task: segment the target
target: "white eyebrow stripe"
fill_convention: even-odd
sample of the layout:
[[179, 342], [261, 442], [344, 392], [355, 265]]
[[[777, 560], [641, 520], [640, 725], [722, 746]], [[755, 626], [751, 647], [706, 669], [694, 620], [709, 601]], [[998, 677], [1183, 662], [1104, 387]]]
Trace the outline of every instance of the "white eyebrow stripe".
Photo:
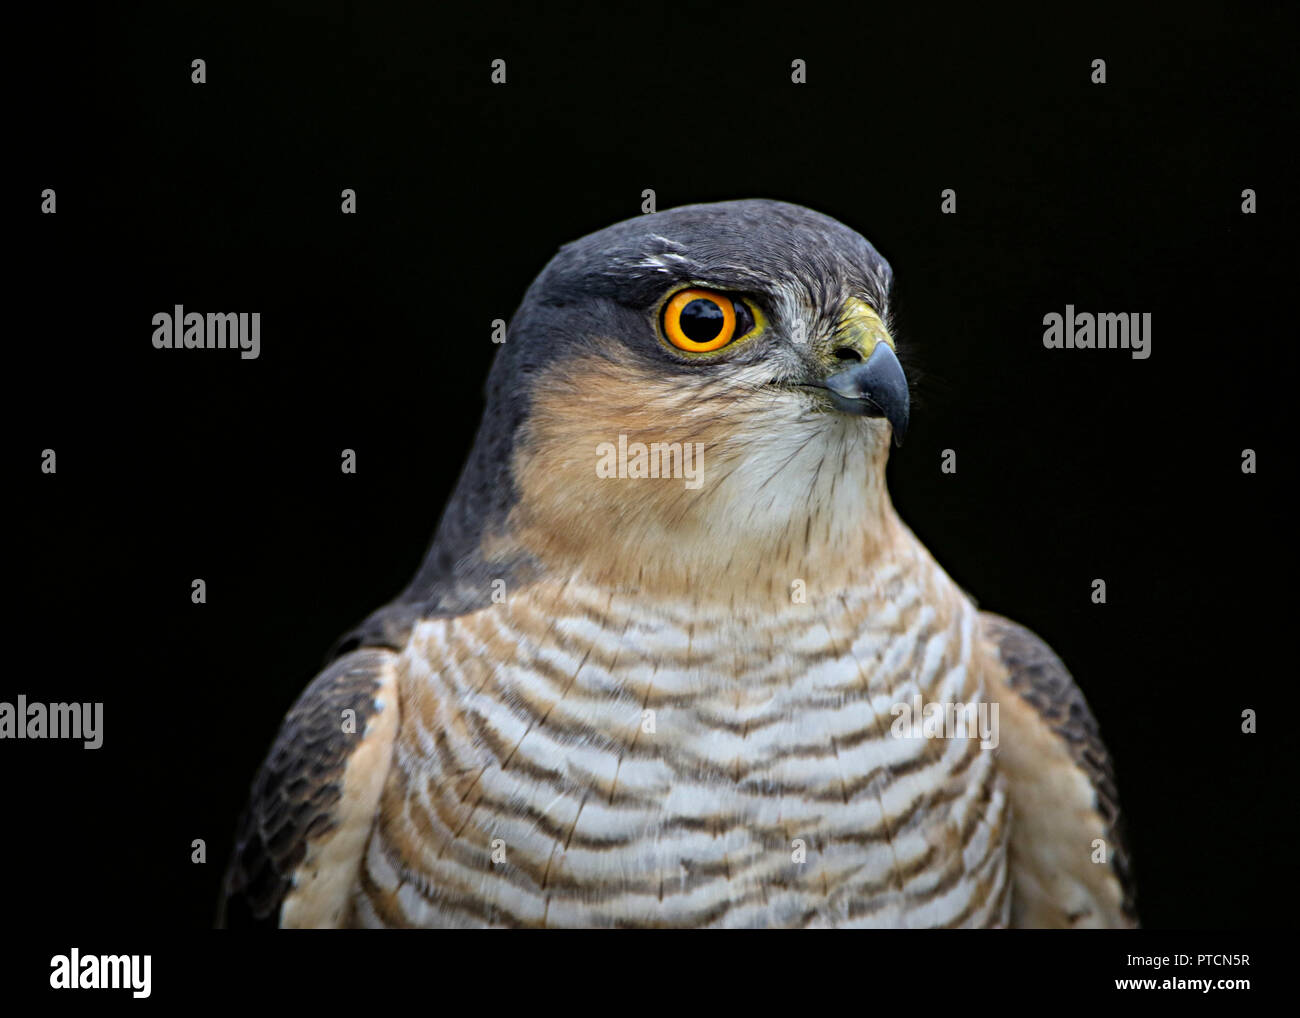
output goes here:
[[634, 264], [637, 268], [646, 268], [664, 272], [671, 271], [668, 262], [673, 262], [683, 265], [691, 264], [689, 260], [681, 255], [669, 252], [668, 253], [649, 255]]

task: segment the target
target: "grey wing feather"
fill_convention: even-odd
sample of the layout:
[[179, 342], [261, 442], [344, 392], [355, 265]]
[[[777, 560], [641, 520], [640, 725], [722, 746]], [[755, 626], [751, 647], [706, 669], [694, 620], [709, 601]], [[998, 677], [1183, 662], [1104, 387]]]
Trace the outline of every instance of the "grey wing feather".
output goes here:
[[291, 888], [293, 873], [306, 855], [308, 842], [329, 832], [336, 823], [334, 809], [342, 795], [344, 769], [358, 739], [345, 733], [340, 721], [346, 709], [355, 711], [357, 733], [364, 733], [367, 719], [375, 712], [375, 695], [381, 683], [380, 674], [391, 653], [367, 648], [342, 656], [316, 677], [289, 712], [272, 747], [253, 784], [249, 802], [239, 822], [233, 854], [223, 884], [216, 925], [230, 927], [273, 927], [279, 924], [280, 907]]
[[1097, 809], [1108, 826], [1108, 840], [1113, 850], [1112, 865], [1123, 892], [1122, 909], [1127, 916], [1136, 921], [1135, 881], [1111, 758], [1101, 739], [1098, 725], [1083, 695], [1063, 663], [1045, 642], [1027, 628], [995, 614], [982, 612], [985, 631], [998, 647], [1002, 661], [1009, 671], [1008, 685], [1033, 707], [1052, 731], [1065, 742], [1073, 761], [1088, 777], [1096, 793]]

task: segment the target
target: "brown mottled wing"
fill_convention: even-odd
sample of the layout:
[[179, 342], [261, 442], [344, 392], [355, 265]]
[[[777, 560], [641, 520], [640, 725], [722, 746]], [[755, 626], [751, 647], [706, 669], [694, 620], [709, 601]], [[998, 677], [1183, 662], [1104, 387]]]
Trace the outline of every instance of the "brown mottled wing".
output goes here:
[[[254, 782], [248, 804], [239, 823], [233, 855], [225, 876], [217, 922], [218, 926], [338, 925], [346, 920], [348, 894], [371, 825], [390, 757], [398, 707], [392, 668], [396, 656], [387, 650], [361, 649], [337, 659], [310, 684], [290, 712]], [[348, 710], [355, 712], [355, 724], [346, 724]]]
[[[1040, 638], [1024, 627], [992, 613], [981, 613], [984, 633], [993, 644], [1007, 672], [1004, 681], [1007, 695], [993, 697], [1002, 701], [1000, 767], [1007, 776], [1014, 814], [1011, 853], [1013, 891], [1012, 924], [1019, 926], [1131, 926], [1136, 924], [1133, 878], [1111, 761], [1089, 706], [1062, 662]], [[1100, 837], [1108, 847], [1108, 863], [1094, 863], [1092, 843]]]

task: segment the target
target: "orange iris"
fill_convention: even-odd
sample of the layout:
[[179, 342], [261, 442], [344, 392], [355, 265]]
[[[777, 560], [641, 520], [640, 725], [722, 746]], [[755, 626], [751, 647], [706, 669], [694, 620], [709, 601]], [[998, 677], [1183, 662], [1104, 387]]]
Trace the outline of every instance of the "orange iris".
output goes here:
[[710, 352], [724, 347], [735, 337], [736, 315], [733, 301], [725, 295], [702, 289], [687, 289], [676, 294], [665, 307], [663, 317], [664, 333], [674, 346], [686, 352]]

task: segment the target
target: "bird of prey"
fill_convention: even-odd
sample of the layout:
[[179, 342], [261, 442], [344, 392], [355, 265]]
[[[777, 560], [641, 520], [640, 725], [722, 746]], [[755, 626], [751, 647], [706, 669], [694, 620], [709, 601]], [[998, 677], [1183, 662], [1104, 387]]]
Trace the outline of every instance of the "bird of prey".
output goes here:
[[[1130, 926], [1136, 922], [1111, 765], [1086, 702], [1059, 659], [1028, 629], [977, 608], [897, 516], [885, 485], [885, 460], [908, 426], [909, 392], [890, 321], [891, 268], [866, 239], [838, 221], [792, 203], [750, 200], [682, 207], [621, 222], [562, 247], [528, 289], [491, 369], [479, 434], [423, 564], [406, 590], [352, 633], [290, 711], [253, 787], [223, 887], [220, 923], [301, 927], [1027, 927]], [[901, 723], [913, 705], [936, 723], [926, 730]]]

